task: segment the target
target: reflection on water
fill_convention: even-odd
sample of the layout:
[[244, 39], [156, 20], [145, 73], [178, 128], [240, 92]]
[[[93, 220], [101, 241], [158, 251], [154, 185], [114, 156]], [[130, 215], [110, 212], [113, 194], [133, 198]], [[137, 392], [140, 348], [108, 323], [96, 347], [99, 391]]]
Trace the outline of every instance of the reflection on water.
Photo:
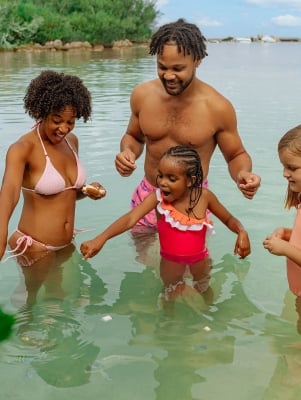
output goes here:
[[[71, 254], [69, 259], [60, 265], [61, 273], [48, 273], [37, 291], [36, 280], [30, 274], [34, 275], [36, 270], [29, 268], [22, 269], [26, 272], [26, 284], [22, 291], [20, 287], [13, 294], [12, 300], [14, 304], [18, 303], [18, 307], [14, 338], [3, 349], [3, 362], [9, 364], [25, 364], [25, 375], [29, 378], [33, 378], [36, 374], [49, 384], [58, 387], [65, 387], [78, 386], [89, 382], [90, 368], [101, 349], [86, 338], [85, 334], [87, 329], [82, 323], [85, 314], [93, 314], [91, 307], [97, 304], [100, 308], [104, 307], [103, 300], [106, 290], [105, 285], [88, 263], [82, 261], [80, 255], [76, 251]], [[22, 293], [24, 297], [24, 303], [21, 307], [21, 297]], [[93, 294], [92, 289], [96, 288]]]
[[[0, 303], [8, 311], [16, 313], [16, 327], [10, 339], [0, 344], [0, 382], [2, 398], [27, 399], [80, 399], [85, 398], [163, 400], [217, 399], [222, 398], [237, 400], [299, 400], [301, 394], [300, 379], [301, 354], [300, 350], [300, 302], [288, 290], [283, 259], [271, 256], [264, 251], [261, 244], [263, 238], [277, 225], [290, 225], [294, 217], [282, 211], [285, 183], [281, 179], [281, 168], [276, 157], [276, 145], [279, 137], [289, 128], [300, 122], [299, 95], [301, 90], [300, 69], [300, 45], [264, 45], [212, 44], [209, 48], [209, 56], [198, 69], [198, 74], [229, 97], [237, 108], [241, 134], [254, 160], [254, 168], [262, 177], [262, 189], [251, 203], [236, 193], [219, 153], [214, 156], [209, 176], [210, 184], [223, 201], [248, 227], [252, 244], [252, 255], [245, 261], [232, 256], [234, 237], [216, 221], [216, 235], [210, 239], [209, 245], [213, 261], [211, 284], [214, 299], [209, 302], [189, 287], [172, 301], [161, 302], [162, 284], [160, 280], [158, 241], [156, 234], [134, 238], [128, 233], [111, 240], [98, 256], [86, 262], [82, 260], [78, 250], [80, 242], [94, 236], [94, 232], [83, 233], [77, 237], [77, 246], [57, 266], [43, 276], [33, 269], [22, 270], [11, 260], [1, 266]], [[130, 178], [121, 178], [114, 169], [114, 159], [129, 116], [129, 94], [137, 83], [155, 76], [155, 60], [147, 54], [146, 48], [102, 52], [0, 53], [0, 119], [0, 171], [2, 175], [6, 150], [11, 142], [30, 129], [32, 122], [21, 107], [26, 85], [43, 69], [51, 68], [80, 76], [91, 91], [93, 100], [93, 120], [87, 124], [79, 123], [75, 129], [79, 137], [81, 158], [91, 180], [98, 180], [109, 190], [103, 202], [82, 201], [77, 204], [77, 228], [101, 229], [129, 208], [130, 194], [142, 176], [142, 159], [138, 164], [138, 171]], [[10, 231], [14, 230], [18, 215], [18, 208], [11, 222]]]

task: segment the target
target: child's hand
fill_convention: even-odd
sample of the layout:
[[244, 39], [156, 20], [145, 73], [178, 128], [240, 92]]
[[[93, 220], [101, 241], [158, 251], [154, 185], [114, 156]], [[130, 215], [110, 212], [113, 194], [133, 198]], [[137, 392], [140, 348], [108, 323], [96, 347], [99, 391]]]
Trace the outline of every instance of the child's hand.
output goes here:
[[249, 239], [248, 234], [245, 230], [240, 230], [242, 231], [239, 231], [237, 239], [235, 245], [234, 252], [235, 256], [237, 254], [242, 258], [244, 258], [248, 256], [251, 252], [251, 247]]
[[281, 227], [276, 229], [275, 229], [270, 236], [279, 238], [280, 239], [287, 241], [289, 241], [291, 236], [292, 230], [291, 228]]
[[97, 240], [96, 238], [91, 240], [83, 242], [80, 246], [80, 250], [83, 256], [84, 261], [85, 260], [89, 258], [93, 257], [100, 251], [104, 244], [104, 242], [101, 242], [98, 238]]
[[282, 239], [284, 239], [285, 233], [285, 228], [281, 228], [283, 227], [279, 228], [278, 228], [274, 230], [270, 236], [276, 237]]
[[288, 242], [287, 241], [280, 238], [273, 234], [273, 235], [268, 236], [263, 242], [263, 247], [269, 251], [270, 253], [274, 255], [281, 256], [285, 255], [285, 250], [287, 246]]

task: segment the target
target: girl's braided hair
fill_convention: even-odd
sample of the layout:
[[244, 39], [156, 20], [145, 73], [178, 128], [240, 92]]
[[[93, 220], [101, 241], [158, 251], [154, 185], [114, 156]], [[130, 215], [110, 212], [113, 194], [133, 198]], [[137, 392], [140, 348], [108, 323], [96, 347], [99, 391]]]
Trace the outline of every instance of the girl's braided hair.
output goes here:
[[199, 200], [202, 193], [203, 173], [200, 156], [197, 151], [193, 148], [189, 146], [175, 146], [170, 148], [163, 154], [161, 158], [166, 157], [175, 157], [182, 164], [185, 171], [187, 177], [191, 178], [193, 177], [195, 178], [190, 189], [190, 198], [189, 207], [187, 211], [188, 215], [192, 213]]

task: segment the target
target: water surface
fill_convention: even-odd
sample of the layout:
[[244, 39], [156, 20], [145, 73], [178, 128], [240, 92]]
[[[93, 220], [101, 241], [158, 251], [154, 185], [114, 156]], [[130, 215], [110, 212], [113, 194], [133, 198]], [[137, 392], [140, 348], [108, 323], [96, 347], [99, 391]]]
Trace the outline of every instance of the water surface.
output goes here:
[[[80, 140], [80, 154], [91, 181], [98, 180], [108, 189], [107, 197], [99, 202], [84, 200], [77, 204], [76, 227], [81, 228], [96, 228], [95, 232], [83, 233], [77, 237], [77, 249], [63, 266], [59, 294], [51, 299], [47, 295], [47, 285], [55, 285], [50, 277], [41, 290], [36, 305], [25, 307], [26, 294], [21, 272], [13, 260], [1, 265], [0, 302], [5, 310], [16, 314], [17, 321], [14, 333], [10, 339], [0, 345], [0, 371], [1, 399], [77, 399], [88, 398], [154, 400], [226, 399], [237, 400], [251, 400], [300, 399], [300, 336], [295, 299], [288, 290], [284, 258], [270, 255], [262, 247], [262, 239], [277, 226], [292, 225], [294, 211], [284, 211], [283, 203], [286, 186], [276, 151], [278, 139], [289, 129], [300, 123], [301, 63], [301, 48], [299, 43], [246, 44], [238, 43], [209, 44], [208, 55], [196, 73], [230, 99], [236, 109], [240, 134], [253, 159], [254, 171], [262, 176], [262, 185], [255, 199], [250, 201], [243, 198], [231, 180], [221, 154], [217, 150], [212, 162], [209, 177], [211, 188], [234, 214], [242, 220], [249, 232], [252, 244], [252, 253], [245, 261], [233, 256], [235, 236], [216, 220], [216, 234], [209, 243], [214, 265], [212, 276], [214, 303], [209, 305], [192, 291], [165, 308], [160, 300], [161, 284], [158, 273], [158, 245], [156, 236], [148, 236], [135, 242], [128, 232], [108, 242], [100, 254], [87, 262], [82, 261], [78, 250], [80, 242], [90, 237], [128, 209], [131, 192], [142, 176], [142, 159], [134, 175], [129, 178], [121, 178], [115, 170], [114, 159], [119, 147], [119, 141], [128, 123], [130, 92], [137, 83], [155, 77], [156, 71], [155, 59], [147, 55], [147, 49], [95, 52], [0, 53], [0, 161], [0, 171], [2, 176], [7, 147], [34, 124], [24, 112], [22, 103], [25, 90], [31, 79], [47, 68], [80, 76], [93, 94], [93, 120], [86, 124], [79, 122], [75, 128]], [[10, 221], [10, 232], [16, 227], [21, 202]]]

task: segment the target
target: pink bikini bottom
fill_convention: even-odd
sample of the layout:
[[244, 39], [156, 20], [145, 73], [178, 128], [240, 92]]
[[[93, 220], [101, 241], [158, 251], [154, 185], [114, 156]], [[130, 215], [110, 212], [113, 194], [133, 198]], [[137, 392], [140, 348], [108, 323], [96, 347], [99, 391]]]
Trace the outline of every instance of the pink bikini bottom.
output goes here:
[[[16, 241], [16, 247], [11, 250], [6, 251], [12, 254], [5, 258], [2, 262], [6, 262], [9, 258], [18, 258], [18, 262], [23, 266], [27, 266], [31, 265], [43, 257], [48, 253], [57, 251], [63, 249], [73, 243], [71, 242], [61, 246], [53, 246], [45, 244], [34, 239], [30, 236], [25, 234], [19, 230], [17, 228], [14, 233], [17, 233], [21, 235]], [[33, 244], [37, 244], [42, 247], [42, 249], [38, 258], [37, 257], [31, 258], [26, 256], [25, 253]], [[19, 250], [22, 245], [24, 245], [23, 249], [20, 252]]]

